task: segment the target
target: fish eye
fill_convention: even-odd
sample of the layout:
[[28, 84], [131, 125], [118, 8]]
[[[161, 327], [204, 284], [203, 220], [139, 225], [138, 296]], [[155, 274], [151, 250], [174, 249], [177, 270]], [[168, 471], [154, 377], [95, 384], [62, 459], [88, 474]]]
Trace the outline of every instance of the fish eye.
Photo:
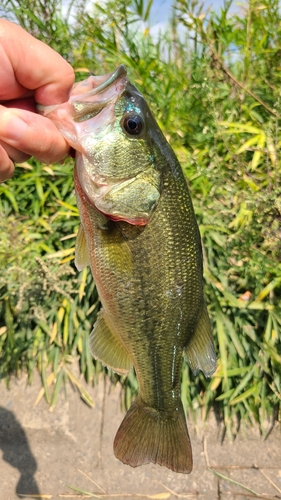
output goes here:
[[127, 134], [134, 136], [136, 136], [140, 134], [143, 128], [143, 122], [142, 118], [138, 115], [129, 115], [124, 118], [123, 123], [123, 127]]

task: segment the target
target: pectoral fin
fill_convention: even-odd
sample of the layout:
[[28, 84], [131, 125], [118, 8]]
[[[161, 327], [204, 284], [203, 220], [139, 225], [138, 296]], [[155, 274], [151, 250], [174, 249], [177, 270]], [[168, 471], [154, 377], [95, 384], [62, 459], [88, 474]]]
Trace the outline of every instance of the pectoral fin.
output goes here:
[[104, 311], [102, 309], [95, 324], [94, 328], [90, 336], [90, 346], [91, 352], [94, 358], [99, 360], [105, 365], [121, 375], [127, 374], [132, 369], [132, 363], [128, 353], [123, 346], [118, 338], [107, 324]]
[[88, 251], [86, 241], [85, 233], [82, 224], [81, 224], [79, 228], [76, 241], [75, 252], [75, 262], [76, 268], [80, 271], [90, 264], [89, 254]]
[[200, 371], [201, 369], [206, 377], [210, 377], [216, 370], [216, 357], [211, 328], [210, 321], [206, 305], [204, 304], [195, 330], [184, 351], [184, 357], [195, 375]]

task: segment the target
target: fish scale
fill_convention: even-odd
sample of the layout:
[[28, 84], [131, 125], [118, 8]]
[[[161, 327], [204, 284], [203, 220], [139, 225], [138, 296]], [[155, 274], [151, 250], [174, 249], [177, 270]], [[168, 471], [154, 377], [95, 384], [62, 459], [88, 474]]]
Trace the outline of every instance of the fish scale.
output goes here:
[[[42, 110], [54, 122], [76, 150], [75, 187], [81, 222], [76, 244], [76, 264], [79, 270], [89, 264], [101, 299], [102, 307], [90, 337], [90, 347], [94, 357], [120, 374], [127, 374], [134, 366], [139, 386], [139, 392], [119, 428], [114, 441], [114, 452], [117, 458], [134, 467], [151, 462], [163, 465], [177, 472], [188, 473], [192, 471], [192, 452], [184, 413], [180, 397], [181, 367], [183, 353], [195, 374], [200, 369], [209, 377], [216, 368], [215, 355], [208, 314], [203, 295], [202, 251], [199, 232], [185, 178], [177, 159], [154, 119], [143, 97], [128, 80], [125, 69], [122, 65], [112, 74], [88, 79], [81, 89], [85, 111], [84, 121], [80, 105], [78, 121], [75, 126], [75, 99], [79, 100], [79, 82], [75, 87], [70, 102]], [[69, 130], [76, 126], [76, 139], [69, 138], [66, 116], [68, 112]], [[66, 113], [62, 124], [59, 110], [63, 107]]]

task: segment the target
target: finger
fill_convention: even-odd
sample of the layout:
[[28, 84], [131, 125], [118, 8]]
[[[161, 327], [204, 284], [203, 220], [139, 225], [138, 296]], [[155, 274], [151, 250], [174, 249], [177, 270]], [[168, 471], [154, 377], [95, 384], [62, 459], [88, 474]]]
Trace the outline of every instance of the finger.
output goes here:
[[0, 101], [0, 105], [2, 105], [6, 107], [7, 108], [14, 108], [26, 110], [31, 111], [35, 113], [37, 113], [37, 109], [36, 105], [37, 105], [34, 99], [34, 97], [29, 97], [27, 98], [15, 99], [7, 101]]
[[0, 136], [2, 141], [13, 148], [26, 154], [32, 156], [45, 163], [61, 161], [65, 159], [71, 149], [53, 123], [49, 119], [34, 113], [28, 111], [16, 109], [10, 109], [0, 106]]
[[[18, 85], [16, 89], [6, 87], [6, 97], [0, 97], [3, 99], [11, 99], [17, 97], [21, 97], [24, 89], [34, 90], [35, 99], [38, 103], [46, 105], [54, 104], [63, 102], [67, 100], [69, 92], [74, 81], [74, 72], [71, 66], [56, 52], [47, 45], [33, 37], [19, 26], [6, 20], [0, 19], [0, 27], [1, 47], [4, 52], [3, 57], [4, 65], [1, 58], [0, 81], [7, 81], [7, 65], [11, 64], [11, 73], [15, 75], [15, 81], [12, 86]], [[11, 92], [18, 90], [16, 95]]]
[[28, 155], [16, 149], [11, 146], [0, 140], [0, 145], [6, 152], [9, 157], [12, 161], [12, 162], [21, 163], [27, 161], [30, 157], [30, 155]]
[[0, 146], [0, 183], [4, 182], [4, 181], [9, 179], [13, 175], [14, 171], [14, 165], [4, 149]]

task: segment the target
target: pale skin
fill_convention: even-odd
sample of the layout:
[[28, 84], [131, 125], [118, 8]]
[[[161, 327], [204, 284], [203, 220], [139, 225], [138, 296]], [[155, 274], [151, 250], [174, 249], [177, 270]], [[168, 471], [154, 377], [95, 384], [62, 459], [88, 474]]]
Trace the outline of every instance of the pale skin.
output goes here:
[[25, 161], [32, 156], [44, 163], [63, 161], [69, 154], [70, 148], [53, 123], [47, 118], [43, 117], [36, 112], [36, 104], [48, 105], [61, 103], [66, 101], [74, 80], [74, 73], [72, 67], [57, 53], [48, 46], [33, 37], [17, 25], [6, 20], [0, 19], [0, 182], [7, 180], [14, 174], [14, 162], [20, 163]]

